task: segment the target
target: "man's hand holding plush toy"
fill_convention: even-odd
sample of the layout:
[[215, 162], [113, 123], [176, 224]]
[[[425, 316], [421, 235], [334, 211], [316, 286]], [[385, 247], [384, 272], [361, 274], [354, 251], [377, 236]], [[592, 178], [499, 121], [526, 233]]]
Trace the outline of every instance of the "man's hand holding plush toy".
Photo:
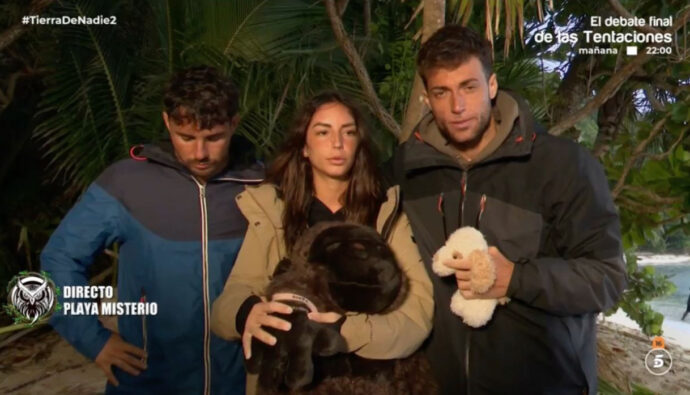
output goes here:
[[448, 267], [456, 270], [455, 275], [458, 287], [464, 298], [469, 300], [474, 299], [493, 299], [505, 297], [511, 280], [514, 267], [515, 264], [509, 260], [495, 247], [489, 247], [487, 251], [488, 255], [495, 265], [495, 281], [491, 287], [485, 293], [476, 293], [472, 290], [471, 281], [471, 271], [473, 260], [463, 258], [459, 252], [455, 251], [453, 257], [456, 257], [444, 261], [443, 264]]
[[462, 318], [465, 324], [477, 328], [487, 324], [491, 319], [496, 306], [508, 303], [507, 290], [513, 272], [514, 264], [510, 261], [495, 247], [489, 248], [483, 235], [477, 229], [470, 227], [463, 227], [453, 232], [445, 243], [434, 255], [432, 261], [432, 268], [435, 273], [442, 277], [454, 275], [459, 289], [451, 296], [450, 307], [453, 312]]

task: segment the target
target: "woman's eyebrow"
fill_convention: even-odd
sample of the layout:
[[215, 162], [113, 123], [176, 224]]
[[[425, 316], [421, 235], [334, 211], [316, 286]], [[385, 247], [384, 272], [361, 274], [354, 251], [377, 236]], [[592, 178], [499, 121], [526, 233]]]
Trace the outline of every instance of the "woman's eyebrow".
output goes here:
[[[332, 125], [328, 123], [322, 122], [318, 122], [314, 124], [313, 123], [312, 127], [321, 126], [329, 128], [332, 128]], [[357, 123], [353, 122], [349, 122], [351, 123], [344, 124], [340, 126], [341, 129], [347, 127], [355, 127]]]

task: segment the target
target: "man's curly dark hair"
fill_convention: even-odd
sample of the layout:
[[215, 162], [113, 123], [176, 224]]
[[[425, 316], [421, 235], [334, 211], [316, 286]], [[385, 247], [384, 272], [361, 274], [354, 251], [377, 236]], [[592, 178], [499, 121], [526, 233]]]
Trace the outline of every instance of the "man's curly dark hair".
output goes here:
[[238, 111], [238, 103], [239, 99], [237, 90], [233, 83], [226, 77], [220, 74], [215, 68], [207, 66], [199, 66], [179, 71], [172, 76], [166, 88], [163, 101], [166, 113], [176, 124], [196, 123], [202, 129], [209, 129], [216, 125], [229, 123]]
[[431, 70], [437, 68], [454, 69], [467, 61], [473, 56], [478, 58], [482, 65], [487, 79], [493, 74], [492, 48], [488, 40], [472, 29], [463, 26], [451, 24], [443, 27], [434, 33], [421, 47], [417, 57], [417, 65], [419, 73], [426, 87], [428, 74]]

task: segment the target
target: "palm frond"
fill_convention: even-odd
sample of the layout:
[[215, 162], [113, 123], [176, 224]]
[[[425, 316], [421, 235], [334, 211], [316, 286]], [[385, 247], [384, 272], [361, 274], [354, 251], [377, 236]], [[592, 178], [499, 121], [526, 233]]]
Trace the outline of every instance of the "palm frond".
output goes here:
[[[123, 44], [121, 40], [126, 33], [116, 26], [74, 25], [64, 25], [55, 30], [55, 39], [59, 44], [44, 53], [43, 62], [52, 72], [45, 80], [45, 88], [37, 116], [40, 120], [33, 133], [40, 143], [44, 154], [50, 160], [52, 177], [63, 177], [70, 185], [85, 186], [112, 161], [127, 154], [131, 144], [135, 143], [135, 132], [131, 121], [132, 91], [136, 65], [131, 57], [131, 40]], [[63, 15], [77, 16], [108, 15], [114, 12], [112, 7], [104, 6], [100, 3], [86, 1], [72, 2], [63, 1], [56, 11]]]

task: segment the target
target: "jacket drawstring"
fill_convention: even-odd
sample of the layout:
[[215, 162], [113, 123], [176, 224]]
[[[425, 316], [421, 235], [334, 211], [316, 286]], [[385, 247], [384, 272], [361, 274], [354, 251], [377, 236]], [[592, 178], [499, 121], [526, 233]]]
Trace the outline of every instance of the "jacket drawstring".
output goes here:
[[445, 213], [443, 207], [444, 198], [444, 194], [442, 191], [439, 196], [438, 202], [437, 205], [437, 209], [441, 215], [441, 219], [443, 228], [443, 233], [446, 240], [447, 240], [449, 235], [448, 235], [446, 222]]
[[482, 194], [480, 201], [479, 207], [479, 211], [477, 216], [476, 225], [476, 229], [479, 229], [482, 216], [485, 210], [486, 206], [486, 201], [487, 199], [486, 194]]

